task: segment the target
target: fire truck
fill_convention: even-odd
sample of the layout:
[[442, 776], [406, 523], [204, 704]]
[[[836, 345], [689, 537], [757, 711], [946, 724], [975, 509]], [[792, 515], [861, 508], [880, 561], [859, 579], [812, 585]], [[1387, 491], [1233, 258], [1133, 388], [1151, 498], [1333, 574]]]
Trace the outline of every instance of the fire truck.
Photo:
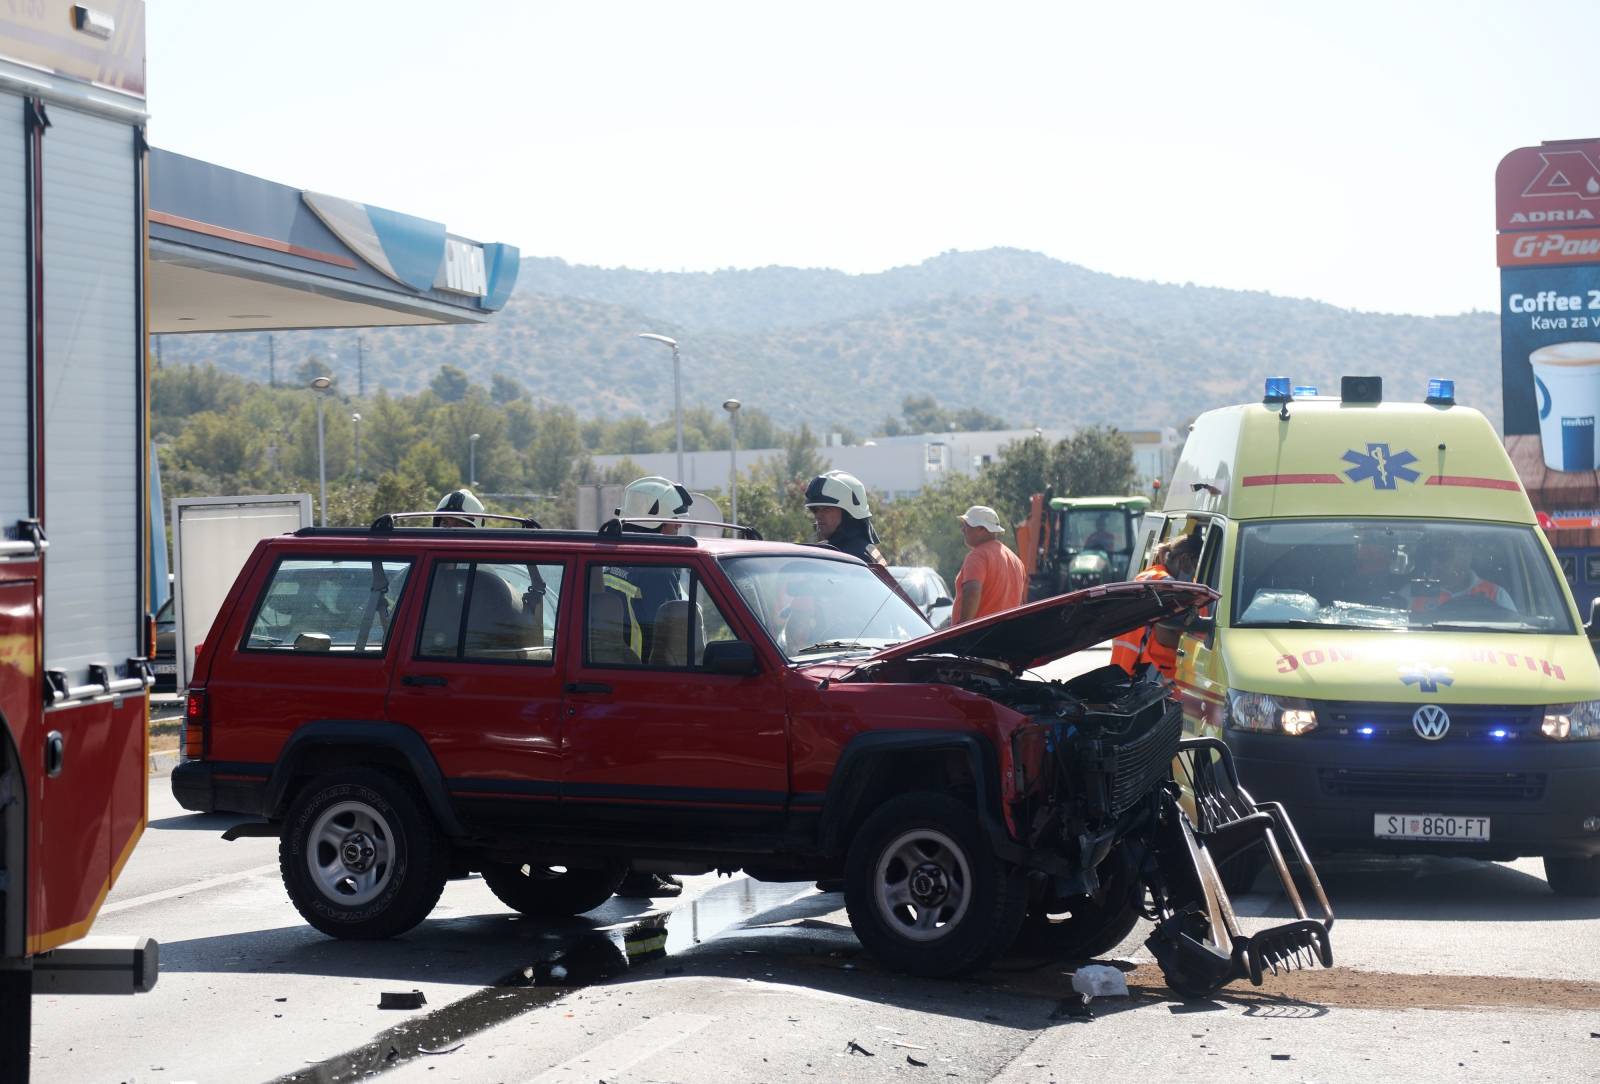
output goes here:
[[145, 827], [150, 655], [147, 398], [144, 11], [142, 0], [107, 0], [92, 6], [55, 0], [18, 0], [0, 7], [0, 1081], [27, 1079], [31, 994], [145, 991], [156, 981], [156, 945], [148, 940], [82, 941]]

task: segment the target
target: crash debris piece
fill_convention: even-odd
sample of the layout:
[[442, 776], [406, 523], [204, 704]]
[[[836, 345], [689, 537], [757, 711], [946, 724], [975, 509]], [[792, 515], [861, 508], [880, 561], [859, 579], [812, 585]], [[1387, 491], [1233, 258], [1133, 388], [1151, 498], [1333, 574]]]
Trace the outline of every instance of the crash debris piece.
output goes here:
[[1123, 973], [1118, 968], [1102, 965], [1089, 965], [1078, 969], [1073, 975], [1072, 986], [1075, 991], [1088, 997], [1128, 997], [1128, 987]]
[[383, 1009], [415, 1009], [423, 1007], [427, 1003], [424, 995], [420, 990], [414, 989], [408, 992], [404, 991], [385, 991], [381, 993], [378, 1008]]
[[853, 1040], [847, 1041], [847, 1052], [851, 1054], [858, 1054], [870, 1057], [876, 1057], [875, 1053], [862, 1046]]

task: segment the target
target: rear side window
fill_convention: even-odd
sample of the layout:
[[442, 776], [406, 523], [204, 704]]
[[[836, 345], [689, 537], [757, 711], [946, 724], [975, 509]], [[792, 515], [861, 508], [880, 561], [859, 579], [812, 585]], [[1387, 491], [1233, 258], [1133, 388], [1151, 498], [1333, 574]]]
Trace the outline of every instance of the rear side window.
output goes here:
[[339, 655], [381, 655], [385, 648], [395, 609], [411, 567], [409, 561], [348, 558], [320, 559], [284, 559], [278, 563], [258, 604], [244, 646], [244, 650]]
[[563, 565], [502, 562], [439, 562], [435, 565], [416, 654], [421, 658], [548, 664], [553, 662], [564, 570]]

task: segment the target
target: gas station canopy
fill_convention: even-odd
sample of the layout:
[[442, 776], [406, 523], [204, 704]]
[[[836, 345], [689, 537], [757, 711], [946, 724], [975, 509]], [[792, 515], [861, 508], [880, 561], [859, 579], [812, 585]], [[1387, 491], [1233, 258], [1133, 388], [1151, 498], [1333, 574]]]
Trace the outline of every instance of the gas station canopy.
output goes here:
[[150, 331], [168, 333], [479, 323], [502, 307], [516, 284], [520, 251], [511, 245], [479, 243], [449, 234], [443, 224], [337, 197], [294, 188], [154, 148], [149, 157], [149, 265]]

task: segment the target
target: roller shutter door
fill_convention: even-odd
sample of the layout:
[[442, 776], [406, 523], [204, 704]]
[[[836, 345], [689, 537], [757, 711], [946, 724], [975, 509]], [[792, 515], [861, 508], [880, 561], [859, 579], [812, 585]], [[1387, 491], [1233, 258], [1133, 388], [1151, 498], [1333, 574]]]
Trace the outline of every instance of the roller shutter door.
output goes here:
[[29, 492], [29, 419], [28, 292], [26, 151], [23, 98], [0, 92], [0, 538], [14, 539], [16, 522], [31, 515]]
[[139, 230], [137, 203], [135, 133], [130, 125], [52, 105], [43, 144], [45, 364], [44, 373], [45, 530], [49, 539], [45, 583], [45, 669], [64, 672], [68, 686], [86, 685], [91, 662], [106, 665], [112, 676], [125, 676], [125, 660], [139, 655], [141, 488], [142, 458], [138, 443], [142, 351], [139, 342]]

